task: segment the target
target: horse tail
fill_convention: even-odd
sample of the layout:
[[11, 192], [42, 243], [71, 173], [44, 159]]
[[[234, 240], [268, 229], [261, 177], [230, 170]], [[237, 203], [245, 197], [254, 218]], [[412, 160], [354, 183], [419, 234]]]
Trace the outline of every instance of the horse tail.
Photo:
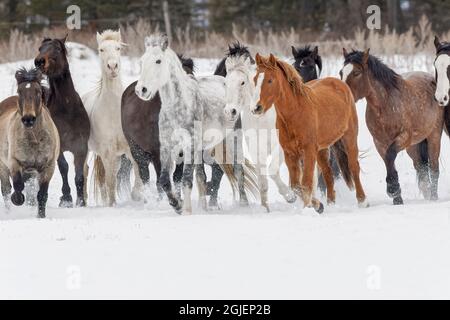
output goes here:
[[105, 202], [106, 200], [103, 195], [102, 189], [105, 187], [106, 181], [106, 176], [105, 169], [103, 163], [103, 162], [100, 156], [96, 155], [95, 157], [93, 170], [94, 184], [93, 182], [94, 197], [97, 204], [100, 197], [101, 196], [102, 197], [102, 201]]
[[341, 171], [342, 176], [348, 187], [352, 190], [354, 189], [354, 184], [353, 177], [350, 170], [347, 152], [346, 153], [345, 146], [341, 140], [337, 141], [332, 147], [332, 150], [336, 157], [337, 162], [339, 167]]
[[[244, 188], [245, 192], [250, 195], [255, 199], [259, 199], [259, 189], [257, 181], [256, 169], [255, 168], [248, 159], [245, 159], [243, 164]], [[234, 165], [230, 164], [218, 164], [227, 177], [232, 187], [234, 197], [236, 200], [236, 195], [239, 194], [239, 182], [234, 173]]]

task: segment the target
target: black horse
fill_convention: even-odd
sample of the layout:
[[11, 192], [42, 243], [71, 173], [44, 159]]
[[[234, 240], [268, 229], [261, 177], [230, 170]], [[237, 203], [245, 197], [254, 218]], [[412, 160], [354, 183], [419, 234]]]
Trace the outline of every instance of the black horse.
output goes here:
[[[122, 96], [121, 107], [121, 115], [123, 131], [130, 147], [131, 153], [139, 168], [140, 177], [144, 184], [148, 184], [150, 179], [149, 163], [152, 163], [155, 169], [158, 192], [161, 198], [164, 193], [160, 183], [161, 166], [160, 157], [159, 124], [159, 116], [161, 108], [161, 101], [158, 93], [151, 101], [145, 101], [139, 98], [135, 92], [136, 81], [127, 87]], [[121, 171], [118, 173], [121, 180], [129, 180], [129, 176], [131, 169], [131, 164], [126, 161], [122, 161]], [[190, 59], [186, 59], [180, 56], [181, 61], [184, 69], [187, 73], [193, 75], [194, 71], [194, 62]], [[180, 185], [183, 174], [183, 163], [177, 165], [173, 177], [175, 185]]]
[[[292, 45], [292, 53], [295, 59], [293, 65], [299, 73], [304, 81], [305, 82], [309, 82], [315, 80], [319, 78], [323, 68], [322, 63], [322, 59], [319, 53], [319, 49], [316, 45], [312, 50], [310, 45], [306, 45], [305, 47], [301, 48], [296, 48]], [[340, 170], [336, 157], [333, 151], [333, 149], [340, 147], [337, 145], [331, 148], [332, 152], [330, 154], [330, 163], [333, 173], [335, 179], [339, 179], [341, 177]], [[321, 173], [319, 176], [318, 186], [322, 193], [326, 194], [326, 186], [325, 181]]]
[[63, 180], [62, 195], [60, 203], [60, 207], [72, 207], [73, 203], [70, 187], [68, 181], [68, 172], [69, 166], [63, 154], [66, 150], [74, 154], [75, 174], [75, 182], [77, 194], [77, 200], [76, 205], [82, 207], [86, 206], [86, 197], [85, 190], [86, 174], [85, 167], [88, 150], [88, 141], [90, 134], [90, 121], [81, 99], [74, 87], [67, 58], [67, 50], [65, 46], [67, 36], [62, 39], [52, 39], [48, 38], [44, 39], [39, 49], [39, 53], [34, 62], [36, 67], [40, 69], [48, 78], [48, 82], [50, 87], [47, 106], [59, 132], [61, 145], [60, 154], [57, 162]]

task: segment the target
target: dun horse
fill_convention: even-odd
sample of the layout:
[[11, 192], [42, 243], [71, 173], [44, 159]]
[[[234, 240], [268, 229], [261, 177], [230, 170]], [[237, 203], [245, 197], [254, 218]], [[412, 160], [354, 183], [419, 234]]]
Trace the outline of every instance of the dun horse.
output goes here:
[[81, 98], [75, 90], [71, 75], [67, 58], [67, 51], [65, 46], [66, 38], [60, 39], [51, 39], [45, 38], [39, 49], [39, 53], [35, 60], [35, 64], [48, 78], [50, 89], [47, 106], [59, 132], [61, 143], [61, 147], [60, 154], [58, 158], [58, 166], [63, 180], [62, 193], [60, 204], [61, 207], [69, 207], [73, 206], [71, 191], [68, 180], [68, 174], [69, 166], [62, 152], [69, 151], [74, 154], [75, 174], [75, 182], [77, 194], [77, 198], [76, 205], [81, 207], [86, 206], [86, 196], [85, 192], [87, 173], [86, 160], [88, 152], [88, 141], [90, 134], [90, 124], [88, 115], [83, 105]]
[[9, 177], [12, 177], [14, 192], [11, 198], [12, 203], [17, 206], [23, 205], [25, 200], [23, 193], [26, 181], [37, 176], [39, 187], [39, 191], [37, 195], [38, 207], [38, 216], [43, 219], [46, 215], [46, 207], [49, 183], [53, 175], [60, 147], [58, 131], [45, 104], [46, 100], [45, 90], [41, 85], [42, 76], [40, 71], [35, 69], [28, 71], [21, 68], [16, 74], [18, 96], [11, 97], [0, 103], [0, 175], [2, 194], [6, 203], [11, 189]]
[[[292, 53], [295, 60], [296, 61], [292, 64], [299, 73], [305, 83], [315, 80], [319, 79], [322, 72], [323, 65], [322, 64], [322, 59], [319, 53], [319, 49], [316, 45], [312, 50], [310, 45], [306, 45], [305, 47], [301, 48], [296, 48], [292, 45]], [[339, 165], [338, 164], [332, 146], [330, 154], [330, 164], [332, 168], [333, 174], [335, 179], [339, 179], [340, 177]], [[324, 195], [326, 192], [326, 184], [322, 173], [319, 174], [318, 187]]]
[[276, 58], [272, 55], [268, 58], [261, 57], [258, 53], [256, 60], [258, 66], [255, 82], [258, 86], [260, 91], [259, 102], [254, 106], [252, 111], [256, 114], [262, 114], [266, 112], [274, 105], [277, 112], [277, 128], [279, 132], [280, 143], [285, 153], [285, 159], [289, 172], [291, 188], [302, 197], [305, 207], [313, 207], [317, 212], [322, 213], [324, 209], [323, 204], [312, 197], [315, 166], [317, 161], [324, 176], [327, 186], [327, 196], [329, 204], [335, 202], [334, 180], [329, 163], [329, 155], [328, 148], [337, 143], [341, 144], [338, 160], [343, 175], [349, 187], [355, 186], [358, 203], [363, 207], [367, 207], [366, 196], [360, 181], [360, 168], [358, 159], [359, 153], [357, 141], [358, 129], [358, 121], [355, 103], [351, 92], [347, 85], [341, 81], [333, 78], [318, 80], [310, 84], [304, 84], [294, 67]]
[[434, 99], [435, 87], [433, 76], [423, 72], [411, 72], [401, 76], [385, 65], [377, 58], [369, 54], [369, 50], [348, 52], [344, 48], [344, 67], [341, 72], [341, 77], [350, 87], [356, 100], [367, 98], [366, 122], [378, 152], [383, 159], [387, 170], [387, 195], [392, 198], [395, 205], [403, 204], [403, 200], [397, 171], [395, 167], [395, 161], [398, 153], [405, 149], [413, 161], [417, 173], [419, 188], [426, 199], [438, 200], [439, 160], [444, 111]]

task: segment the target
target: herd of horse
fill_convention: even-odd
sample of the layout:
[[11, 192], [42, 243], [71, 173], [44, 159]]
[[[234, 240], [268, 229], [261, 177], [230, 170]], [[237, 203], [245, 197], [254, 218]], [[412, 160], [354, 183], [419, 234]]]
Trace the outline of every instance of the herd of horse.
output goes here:
[[[241, 205], [249, 205], [249, 195], [260, 199], [262, 207], [269, 211], [268, 177], [274, 181], [281, 196], [290, 204], [301, 198], [305, 206], [321, 214], [325, 207], [316, 196], [316, 181], [330, 204], [336, 203], [334, 181], [341, 176], [350, 189], [355, 189], [358, 205], [364, 208], [369, 206], [360, 176], [356, 101], [367, 99], [366, 122], [376, 147], [386, 166], [387, 193], [395, 205], [404, 204], [395, 162], [398, 153], [405, 149], [413, 161], [421, 193], [428, 200], [438, 200], [439, 161], [442, 133], [450, 131], [450, 43], [436, 39], [435, 76], [420, 71], [400, 75], [367, 51], [343, 51], [344, 63], [339, 78], [320, 78], [322, 63], [318, 47], [291, 48], [295, 61], [292, 65], [274, 56], [251, 55], [248, 48], [238, 43], [232, 45], [212, 76], [195, 77], [193, 60], [174, 53], [165, 35], [153, 35], [146, 38], [139, 79], [124, 89], [121, 80], [121, 52], [124, 45], [119, 31], [108, 30], [97, 35], [101, 72], [101, 79], [92, 91], [80, 98], [74, 87], [67, 57], [66, 39], [44, 39], [34, 61], [35, 69], [16, 71], [17, 95], [0, 102], [0, 174], [1, 190], [6, 207], [37, 202], [38, 217], [45, 218], [49, 184], [57, 164], [63, 181], [60, 207], [74, 207], [68, 179], [69, 166], [63, 152], [71, 152], [74, 157], [76, 206], [87, 206], [88, 174], [92, 172], [95, 200], [107, 206], [115, 206], [119, 192], [128, 192], [134, 201], [144, 201], [150, 179], [149, 163], [154, 165], [159, 199], [166, 198], [178, 214], [192, 214], [191, 194], [195, 175], [201, 207], [205, 210], [219, 207], [218, 193], [223, 175], [227, 177]], [[31, 180], [37, 183], [37, 196], [29, 196], [25, 189]], [[280, 168], [285, 163], [289, 172], [289, 184], [280, 177]], [[88, 156], [90, 152], [94, 155], [93, 168], [88, 168]], [[205, 165], [211, 165], [211, 180], [207, 181]], [[131, 170], [136, 178], [131, 189]], [[45, 75], [49, 86], [41, 84]]]

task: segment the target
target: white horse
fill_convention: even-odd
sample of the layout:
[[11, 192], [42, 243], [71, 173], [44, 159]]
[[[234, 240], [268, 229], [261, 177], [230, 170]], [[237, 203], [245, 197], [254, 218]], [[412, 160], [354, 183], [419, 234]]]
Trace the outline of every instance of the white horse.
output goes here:
[[[120, 31], [105, 30], [102, 34], [97, 33], [98, 50], [101, 61], [101, 68], [102, 72], [101, 79], [97, 88], [86, 94], [83, 98], [84, 105], [89, 115], [91, 126], [91, 131], [88, 144], [89, 150], [96, 155], [93, 171], [95, 176], [95, 181], [94, 185], [96, 196], [100, 191], [103, 201], [110, 206], [114, 206], [116, 202], [117, 180], [117, 174], [119, 170], [121, 156], [125, 154], [129, 159], [133, 159], [130, 152], [129, 146], [123, 133], [121, 122], [121, 98], [123, 91], [123, 87], [120, 74], [121, 68], [121, 50], [123, 45], [121, 38]], [[142, 182], [137, 173], [137, 165], [133, 163], [135, 171], [135, 183], [132, 195], [133, 199], [138, 200], [140, 197]]]
[[[141, 60], [142, 64], [142, 72], [135, 89], [137, 96], [146, 101], [150, 100], [159, 92], [162, 103], [159, 122], [162, 168], [160, 182], [169, 199], [170, 203], [178, 213], [190, 214], [192, 210], [191, 199], [192, 184], [195, 165], [201, 205], [206, 209], [206, 178], [203, 166], [204, 155], [213, 153], [213, 149], [222, 142], [227, 133], [232, 133], [235, 125], [235, 121], [226, 121], [223, 110], [225, 106], [225, 78], [217, 76], [204, 77], [196, 79], [185, 72], [177, 55], [168, 45], [167, 36], [152, 36], [145, 39], [146, 51]], [[180, 154], [184, 155], [183, 189], [184, 197], [183, 211], [180, 201], [172, 190], [170, 178], [174, 162]], [[231, 162], [226, 163], [221, 165], [234, 187], [237, 181], [233, 181]], [[251, 173], [244, 163], [245, 176], [250, 192]]]
[[233, 121], [241, 115], [244, 134], [246, 143], [248, 147], [251, 159], [255, 165], [261, 199], [261, 203], [269, 212], [268, 199], [268, 175], [274, 181], [278, 188], [279, 193], [284, 197], [287, 202], [292, 203], [296, 201], [296, 197], [294, 193], [282, 180], [280, 176], [280, 167], [284, 162], [284, 154], [279, 143], [276, 127], [276, 112], [274, 108], [270, 109], [268, 112], [261, 116], [256, 116], [250, 111], [250, 107], [254, 105], [256, 97], [259, 95], [255, 86], [254, 78], [256, 74], [256, 67], [247, 56], [237, 56], [235, 57], [229, 57], [226, 61], [227, 76], [226, 77], [226, 106], [224, 110], [226, 116], [229, 121]]

